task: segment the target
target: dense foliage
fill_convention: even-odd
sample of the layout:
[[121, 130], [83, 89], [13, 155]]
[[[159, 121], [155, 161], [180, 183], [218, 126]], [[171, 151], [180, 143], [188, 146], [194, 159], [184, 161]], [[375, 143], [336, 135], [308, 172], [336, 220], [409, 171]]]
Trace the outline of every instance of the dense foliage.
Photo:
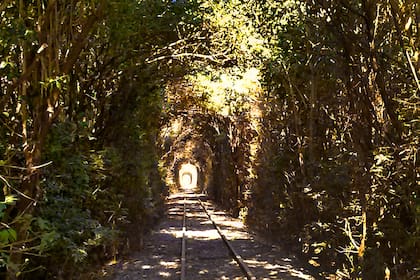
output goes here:
[[[193, 70], [168, 93], [174, 99], [182, 100], [186, 96], [195, 96], [195, 102], [182, 102], [191, 115], [182, 123], [205, 136], [200, 140], [213, 148], [207, 158], [215, 158], [210, 171], [215, 175], [204, 188], [235, 214], [243, 216], [250, 225], [278, 241], [289, 241], [299, 245], [298, 249], [324, 277], [333, 274], [342, 279], [362, 279], [414, 278], [418, 270], [419, 238], [418, 158], [419, 126], [419, 5], [413, 1], [272, 1], [202, 1], [195, 12], [202, 22], [193, 34], [207, 39], [201, 43], [200, 58], [190, 63]], [[180, 111], [180, 104], [173, 106], [174, 112]], [[182, 139], [183, 134], [175, 134], [174, 139]]]
[[163, 198], [167, 191], [161, 180], [172, 190], [176, 189], [176, 170], [181, 163], [189, 161], [197, 165], [201, 171], [200, 186], [234, 214], [243, 217], [251, 227], [301, 253], [321, 276], [343, 279], [410, 279], [416, 277], [419, 267], [419, 144], [420, 6], [417, 1], [345, 0], [336, 1], [302, 0], [223, 0], [156, 1], [152, 0], [5, 0], [0, 3], [0, 180], [3, 191], [0, 195], [0, 264], [3, 274], [10, 278], [76, 278], [91, 265], [113, 258], [127, 250], [141, 248], [141, 235], [161, 213]]
[[75, 278], [91, 264], [110, 259], [127, 249], [141, 247], [141, 235], [161, 212], [163, 185], [157, 173], [157, 157], [155, 142], [159, 121], [162, 80], [166, 76], [145, 62], [156, 49], [174, 36], [174, 26], [171, 22], [179, 21], [173, 13], [157, 18], [168, 11], [168, 4], [151, 1], [65, 1], [2, 1], [0, 5], [1, 111], [0, 170], [2, 189], [0, 244], [1, 248], [1, 273], [11, 278], [43, 279], [52, 277]]

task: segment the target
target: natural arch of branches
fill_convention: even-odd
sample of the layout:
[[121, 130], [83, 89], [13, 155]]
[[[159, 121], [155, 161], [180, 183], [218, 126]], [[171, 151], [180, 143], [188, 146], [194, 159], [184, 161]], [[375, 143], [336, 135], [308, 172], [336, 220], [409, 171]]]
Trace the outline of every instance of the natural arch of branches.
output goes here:
[[310, 263], [318, 277], [334, 276], [340, 279], [414, 279], [419, 268], [419, 169], [420, 5], [414, 0], [401, 1], [361, 0], [220, 1], [86, 0], [5, 0], [0, 3], [0, 235], [0, 274], [11, 279], [80, 279], [93, 265], [117, 258], [139, 247], [141, 236], [162, 216], [164, 196], [177, 189], [177, 173], [183, 164], [190, 163], [199, 168], [198, 186], [234, 215], [242, 217], [251, 227], [277, 242], [293, 244], [292, 248]]

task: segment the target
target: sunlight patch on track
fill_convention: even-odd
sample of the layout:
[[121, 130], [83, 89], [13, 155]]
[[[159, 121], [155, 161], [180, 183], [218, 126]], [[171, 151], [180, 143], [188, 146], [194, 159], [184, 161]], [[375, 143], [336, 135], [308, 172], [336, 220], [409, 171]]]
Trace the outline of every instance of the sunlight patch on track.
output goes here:
[[215, 240], [220, 239], [220, 237], [216, 229], [212, 229], [210, 230], [188, 230], [187, 233], [187, 237], [196, 240]]
[[158, 233], [169, 234], [177, 238], [178, 238], [182, 237], [183, 233], [183, 231], [181, 230], [171, 230], [163, 229], [159, 231], [160, 232]]

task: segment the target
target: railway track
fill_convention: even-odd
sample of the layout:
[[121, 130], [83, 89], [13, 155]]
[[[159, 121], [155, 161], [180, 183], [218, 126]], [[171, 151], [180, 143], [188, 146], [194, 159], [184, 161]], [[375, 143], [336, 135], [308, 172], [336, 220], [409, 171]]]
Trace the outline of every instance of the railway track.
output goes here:
[[[285, 253], [282, 248], [266, 243], [262, 243], [249, 234], [240, 221], [229, 216], [223, 211], [218, 209], [203, 195], [194, 193], [193, 189], [184, 189], [182, 191], [170, 196], [167, 201], [167, 216], [158, 224], [144, 242], [143, 248], [139, 251], [134, 251], [130, 257], [109, 268], [106, 272], [108, 280], [170, 279], [172, 280], [179, 279], [197, 280], [254, 279], [314, 280], [307, 270], [301, 266], [296, 258]], [[251, 268], [252, 272], [248, 269], [247, 265]]]
[[207, 198], [203, 195], [197, 194], [192, 191], [186, 191], [183, 196], [183, 216], [181, 254], [181, 280], [204, 279], [257, 279], [244, 261], [231, 244], [213, 218], [204, 201]]

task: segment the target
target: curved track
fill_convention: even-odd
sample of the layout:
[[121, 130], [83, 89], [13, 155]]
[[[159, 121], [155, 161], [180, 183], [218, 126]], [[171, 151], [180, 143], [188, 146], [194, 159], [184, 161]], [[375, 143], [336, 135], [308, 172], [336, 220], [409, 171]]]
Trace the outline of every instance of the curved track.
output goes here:
[[220, 228], [213, 219], [205, 204], [206, 196], [187, 191], [184, 193], [183, 206], [182, 247], [181, 245], [181, 280], [192, 279], [223, 279], [256, 279], [256, 278], [241, 257], [235, 250]]

